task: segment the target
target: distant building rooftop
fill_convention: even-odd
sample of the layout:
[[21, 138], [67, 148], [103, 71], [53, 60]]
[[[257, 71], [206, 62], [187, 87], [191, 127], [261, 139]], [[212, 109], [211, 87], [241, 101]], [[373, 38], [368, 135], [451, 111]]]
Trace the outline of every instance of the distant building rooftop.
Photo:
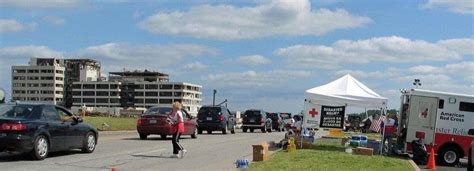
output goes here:
[[112, 76], [139, 76], [156, 77], [169, 77], [169, 75], [164, 73], [152, 71], [144, 70], [146, 71], [134, 71], [116, 72], [110, 72], [108, 73]]

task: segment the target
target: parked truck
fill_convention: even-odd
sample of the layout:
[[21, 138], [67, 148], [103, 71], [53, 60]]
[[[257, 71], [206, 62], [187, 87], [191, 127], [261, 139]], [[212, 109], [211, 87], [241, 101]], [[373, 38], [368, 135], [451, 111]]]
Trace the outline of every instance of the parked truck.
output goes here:
[[459, 94], [418, 89], [412, 89], [410, 90], [402, 90], [401, 101], [401, 105], [398, 129], [398, 138], [402, 152], [412, 153], [412, 148], [411, 144], [413, 140], [423, 139], [425, 145], [429, 152], [433, 147], [436, 154], [437, 160], [441, 165], [452, 166], [456, 165], [460, 158], [468, 157], [470, 145], [474, 140], [474, 95]]

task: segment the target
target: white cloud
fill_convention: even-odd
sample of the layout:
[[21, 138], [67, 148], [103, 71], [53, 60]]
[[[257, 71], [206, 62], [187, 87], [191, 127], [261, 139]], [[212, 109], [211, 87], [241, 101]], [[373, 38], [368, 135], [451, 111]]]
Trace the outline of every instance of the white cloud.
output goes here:
[[240, 56], [238, 59], [234, 60], [238, 63], [251, 66], [255, 66], [260, 65], [267, 64], [271, 63], [271, 60], [263, 56], [259, 55], [250, 55], [248, 56]]
[[455, 13], [464, 14], [473, 14], [474, 12], [474, 4], [472, 0], [428, 0], [423, 6], [423, 7], [428, 8], [435, 8], [437, 7], [448, 8], [448, 10]]
[[36, 28], [37, 24], [34, 22], [22, 24], [17, 21], [13, 19], [0, 19], [0, 33], [15, 32], [19, 32], [25, 30], [33, 30]]
[[56, 16], [47, 16], [43, 17], [43, 20], [57, 26], [61, 26], [65, 24], [66, 22], [67, 21], [63, 18]]
[[401, 83], [406, 83], [406, 87], [410, 86], [414, 79], [420, 79], [422, 85], [419, 88], [438, 91], [452, 92], [457, 93], [471, 94], [473, 93], [472, 88], [468, 85], [459, 83], [459, 82], [453, 79], [449, 76], [446, 74], [419, 74], [415, 75], [405, 75], [400, 77], [394, 78], [392, 79], [395, 81]]
[[189, 72], [197, 71], [201, 71], [207, 69], [208, 67], [207, 65], [203, 64], [200, 62], [193, 62], [195, 63], [190, 63], [183, 66], [181, 70]]
[[96, 46], [92, 46], [79, 50], [74, 53], [78, 56], [92, 57], [102, 61], [112, 69], [142, 69], [146, 68], [151, 69], [159, 69], [182, 62], [186, 57], [195, 57], [205, 55], [214, 55], [218, 53], [216, 49], [205, 46], [190, 44], [183, 44], [161, 45], [154, 44], [136, 45], [121, 43], [108, 43]]
[[409, 68], [409, 71], [416, 74], [446, 74], [453, 75], [458, 77], [463, 75], [465, 79], [469, 81], [473, 81], [474, 75], [474, 61], [464, 61], [459, 63], [447, 64], [444, 66], [439, 67], [427, 65], [422, 65], [416, 66]]
[[432, 61], [446, 61], [461, 60], [466, 55], [470, 55], [474, 54], [473, 45], [474, 47], [474, 39], [470, 38], [464, 39], [456, 39], [442, 40], [436, 43], [433, 43], [422, 40], [411, 40], [406, 38], [395, 36], [389, 37], [378, 37], [362, 40], [353, 41], [351, 40], [341, 40], [337, 41], [330, 46], [320, 45], [296, 45], [284, 48], [276, 49], [275, 54], [286, 57], [291, 66], [307, 66], [323, 68], [335, 68], [343, 64], [351, 63], [356, 64], [362, 64], [374, 61], [397, 62], [402, 63]]
[[420, 66], [416, 66], [409, 68], [409, 71], [413, 73], [428, 74], [436, 74], [443, 73], [443, 72], [442, 68], [428, 65], [418, 65]]
[[51, 49], [46, 46], [41, 46], [29, 45], [27, 46], [22, 46], [8, 47], [0, 48], [0, 57], [2, 60], [13, 59], [19, 58], [26, 59], [34, 57], [42, 58], [43, 57], [63, 57], [62, 53]]
[[365, 78], [374, 79], [381, 79], [395, 77], [400, 75], [401, 74], [399, 69], [395, 68], [390, 68], [385, 71], [377, 71], [369, 72], [358, 70], [344, 70], [336, 71], [335, 74], [337, 76], [342, 76], [348, 74], [350, 74], [356, 78], [360, 78], [365, 79]]
[[280, 84], [286, 83], [292, 80], [296, 80], [300, 78], [305, 78], [311, 76], [311, 73], [307, 71], [283, 70], [276, 70], [272, 71], [257, 72], [255, 71], [235, 72], [232, 72], [216, 74], [210, 74], [202, 78], [205, 81], [210, 82], [210, 84], [217, 87], [236, 88], [265, 88], [277, 86]]
[[205, 38], [223, 40], [229, 40], [250, 39], [278, 35], [290, 35], [294, 36], [311, 35], [319, 36], [335, 30], [361, 27], [371, 22], [371, 18], [353, 15], [343, 9], [330, 10], [326, 9], [311, 10], [311, 3], [307, 0], [288, 1], [282, 0], [275, 0], [268, 3], [260, 4], [254, 7], [239, 7], [228, 5], [204, 5], [192, 7], [189, 11], [161, 12], [148, 17], [139, 23], [139, 27], [150, 32], [158, 34], [163, 34], [182, 35], [200, 38]]
[[0, 6], [8, 6], [22, 8], [30, 8], [28, 9], [37, 8], [51, 9], [56, 8], [72, 8], [77, 7], [81, 5], [86, 2], [83, 0], [37, 0], [33, 1], [29, 0], [4, 0], [0, 1]]

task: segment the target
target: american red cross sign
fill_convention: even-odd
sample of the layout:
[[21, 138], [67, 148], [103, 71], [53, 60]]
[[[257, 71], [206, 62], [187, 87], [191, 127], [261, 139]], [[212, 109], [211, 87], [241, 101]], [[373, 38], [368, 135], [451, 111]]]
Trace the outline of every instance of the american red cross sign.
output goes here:
[[309, 115], [310, 113], [313, 118], [318, 115], [318, 113], [315, 108], [311, 108], [313, 109], [310, 111], [309, 110]]

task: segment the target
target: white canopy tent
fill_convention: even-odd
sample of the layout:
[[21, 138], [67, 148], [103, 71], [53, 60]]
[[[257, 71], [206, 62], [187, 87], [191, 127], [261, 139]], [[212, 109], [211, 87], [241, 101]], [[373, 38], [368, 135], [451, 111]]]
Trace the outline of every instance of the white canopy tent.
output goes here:
[[370, 108], [386, 109], [387, 103], [387, 98], [381, 96], [373, 91], [353, 77], [348, 74], [336, 80], [324, 85], [306, 90], [305, 95], [306, 100], [310, 103], [324, 105], [331, 105], [352, 106]]

